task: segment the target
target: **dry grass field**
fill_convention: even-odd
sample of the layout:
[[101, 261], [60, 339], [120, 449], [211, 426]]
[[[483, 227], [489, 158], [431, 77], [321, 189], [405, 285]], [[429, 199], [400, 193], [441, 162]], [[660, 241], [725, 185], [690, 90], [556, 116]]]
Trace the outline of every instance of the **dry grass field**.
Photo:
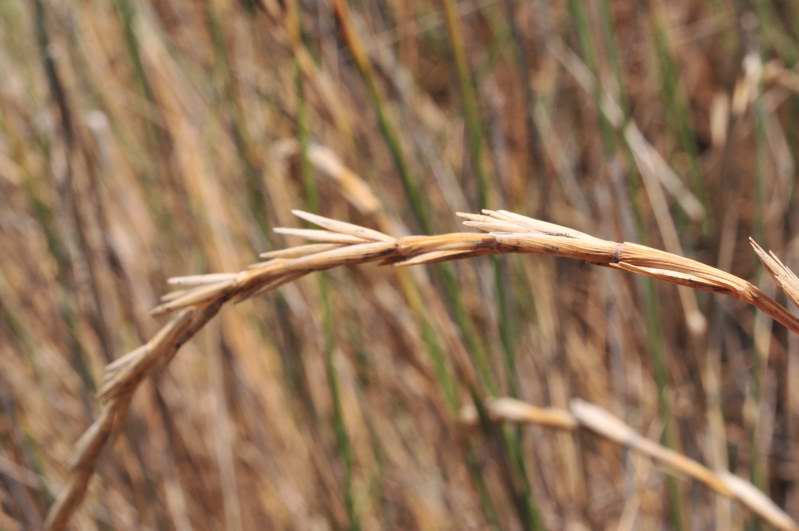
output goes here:
[[799, 2], [792, 0], [0, 0], [0, 530], [518, 530], [799, 530], [799, 281], [799, 193]]

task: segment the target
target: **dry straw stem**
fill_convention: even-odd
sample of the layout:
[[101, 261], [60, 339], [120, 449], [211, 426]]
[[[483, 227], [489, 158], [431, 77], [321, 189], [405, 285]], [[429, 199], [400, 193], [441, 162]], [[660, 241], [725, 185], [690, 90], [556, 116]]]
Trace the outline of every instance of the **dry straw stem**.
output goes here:
[[[179, 312], [149, 342], [107, 366], [99, 396], [102, 406], [100, 416], [77, 443], [69, 480], [48, 514], [47, 529], [64, 529], [81, 503], [102, 451], [119, 431], [133, 394], [143, 380], [156, 368], [168, 364], [179, 348], [207, 323], [228, 300], [240, 301], [275, 288], [311, 272], [370, 262], [407, 266], [482, 255], [517, 253], [548, 255], [579, 260], [648, 276], [676, 284], [724, 293], [755, 306], [793, 332], [799, 333], [799, 320], [754, 285], [734, 275], [690, 259], [634, 243], [608, 241], [565, 227], [505, 211], [484, 210], [482, 214], [459, 214], [468, 226], [480, 229], [484, 233], [455, 233], [427, 236], [408, 236], [395, 238], [375, 230], [296, 210], [295, 216], [317, 225], [320, 229], [275, 229], [281, 233], [307, 240], [309, 244], [261, 255], [268, 260], [251, 265], [240, 272], [176, 277], [169, 282], [184, 288], [166, 295], [153, 313], [159, 315]], [[779, 261], [755, 248], [783, 288], [792, 289], [798, 284]]]
[[[581, 428], [586, 428], [604, 438], [645, 455], [675, 472], [695, 479], [721, 495], [737, 500], [776, 528], [786, 530], [799, 530], [794, 520], [751, 483], [726, 471], [714, 472], [698, 462], [648, 439], [601, 407], [579, 399], [573, 399], [567, 409], [537, 407], [513, 398], [495, 398], [487, 401], [485, 405], [489, 416], [492, 420], [535, 425], [572, 431]], [[466, 406], [461, 413], [461, 420], [467, 424], [475, 424], [479, 420], [474, 406]]]

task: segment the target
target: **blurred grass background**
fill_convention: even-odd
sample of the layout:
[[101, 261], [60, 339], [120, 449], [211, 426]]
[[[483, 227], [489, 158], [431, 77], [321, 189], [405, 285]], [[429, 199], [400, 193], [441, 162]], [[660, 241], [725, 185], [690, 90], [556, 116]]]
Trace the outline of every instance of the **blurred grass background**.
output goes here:
[[[94, 395], [104, 365], [147, 340], [160, 324], [148, 315], [172, 275], [239, 270], [261, 252], [298, 242], [272, 233], [273, 226], [298, 226], [289, 209], [300, 208], [400, 235], [460, 231], [454, 211], [504, 208], [577, 228], [604, 238], [641, 242], [695, 258], [750, 279], [781, 300], [745, 240], [752, 234], [796, 269], [799, 215], [795, 190], [799, 99], [799, 2], [758, 0], [667, 1], [419, 0], [330, 1], [223, 0], [2, 0], [0, 15], [0, 529], [37, 529], [65, 479], [72, 446], [96, 413]], [[75, 529], [756, 529], [765, 527], [742, 508], [690, 482], [664, 474], [647, 461], [589, 435], [495, 426], [464, 428], [456, 420], [460, 406], [484, 395], [511, 395], [539, 405], [565, 406], [575, 396], [603, 405], [643, 433], [713, 467], [747, 477], [796, 518], [799, 513], [799, 342], [767, 318], [736, 302], [570, 262], [518, 255], [406, 270], [368, 266], [311, 276], [264, 298], [228, 309], [137, 395], [125, 430], [105, 457], [75, 524]]]

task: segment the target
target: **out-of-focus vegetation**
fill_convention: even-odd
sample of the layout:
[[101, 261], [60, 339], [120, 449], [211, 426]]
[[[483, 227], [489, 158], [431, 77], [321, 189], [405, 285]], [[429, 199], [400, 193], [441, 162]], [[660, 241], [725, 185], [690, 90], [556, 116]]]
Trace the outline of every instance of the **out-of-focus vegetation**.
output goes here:
[[[105, 365], [148, 340], [163, 322], [149, 315], [173, 275], [241, 270], [260, 253], [300, 242], [271, 231], [274, 226], [298, 226], [289, 210], [299, 208], [398, 235], [462, 231], [453, 212], [500, 208], [559, 223], [611, 240], [640, 242], [705, 262], [748, 279], [784, 302], [745, 239], [751, 235], [796, 267], [799, 218], [795, 189], [799, 104], [799, 3], [791, 1], [432, 0], [428, 1], [172, 0], [0, 0], [0, 529], [37, 529], [67, 480], [74, 444], [98, 413], [95, 397]], [[77, 529], [736, 529], [766, 527], [750, 511], [700, 484], [662, 473], [652, 462], [586, 432], [459, 422], [460, 408], [493, 396], [511, 396], [539, 406], [565, 408], [576, 397], [609, 410], [645, 436], [707, 465], [748, 479], [791, 516], [799, 516], [799, 341], [771, 319], [736, 301], [568, 261], [521, 255], [400, 269], [370, 265], [308, 276], [263, 297], [227, 308], [136, 394], [118, 438], [105, 453], [73, 525]]]

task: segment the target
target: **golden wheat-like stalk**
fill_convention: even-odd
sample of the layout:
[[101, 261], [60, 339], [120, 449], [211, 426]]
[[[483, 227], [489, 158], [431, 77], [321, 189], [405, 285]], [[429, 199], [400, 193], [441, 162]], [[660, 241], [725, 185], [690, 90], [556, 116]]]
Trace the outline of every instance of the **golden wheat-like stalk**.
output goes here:
[[[451, 233], [442, 235], [393, 237], [372, 229], [296, 210], [295, 215], [320, 227], [316, 229], [280, 228], [277, 232], [306, 239], [309, 244], [262, 254], [264, 259], [239, 272], [177, 277], [169, 280], [180, 289], [164, 296], [162, 304], [153, 310], [154, 315], [176, 314], [150, 341], [108, 365], [99, 394], [101, 408], [99, 416], [78, 441], [70, 468], [70, 477], [47, 515], [46, 528], [52, 530], [64, 529], [81, 503], [102, 451], [120, 430], [134, 393], [143, 380], [157, 367], [167, 365], [182, 345], [190, 339], [229, 301], [240, 301], [274, 289], [309, 273], [341, 266], [375, 262], [400, 266], [416, 265], [483, 255], [514, 253], [540, 254], [574, 259], [648, 276], [671, 283], [724, 293], [755, 306], [793, 332], [799, 333], [799, 320], [785, 308], [748, 281], [697, 261], [634, 243], [608, 241], [565, 227], [505, 211], [484, 210], [482, 214], [461, 214], [465, 225], [479, 229], [483, 233]], [[752, 242], [767, 267], [792, 298], [798, 293], [796, 278], [773, 254], [769, 255]]]

